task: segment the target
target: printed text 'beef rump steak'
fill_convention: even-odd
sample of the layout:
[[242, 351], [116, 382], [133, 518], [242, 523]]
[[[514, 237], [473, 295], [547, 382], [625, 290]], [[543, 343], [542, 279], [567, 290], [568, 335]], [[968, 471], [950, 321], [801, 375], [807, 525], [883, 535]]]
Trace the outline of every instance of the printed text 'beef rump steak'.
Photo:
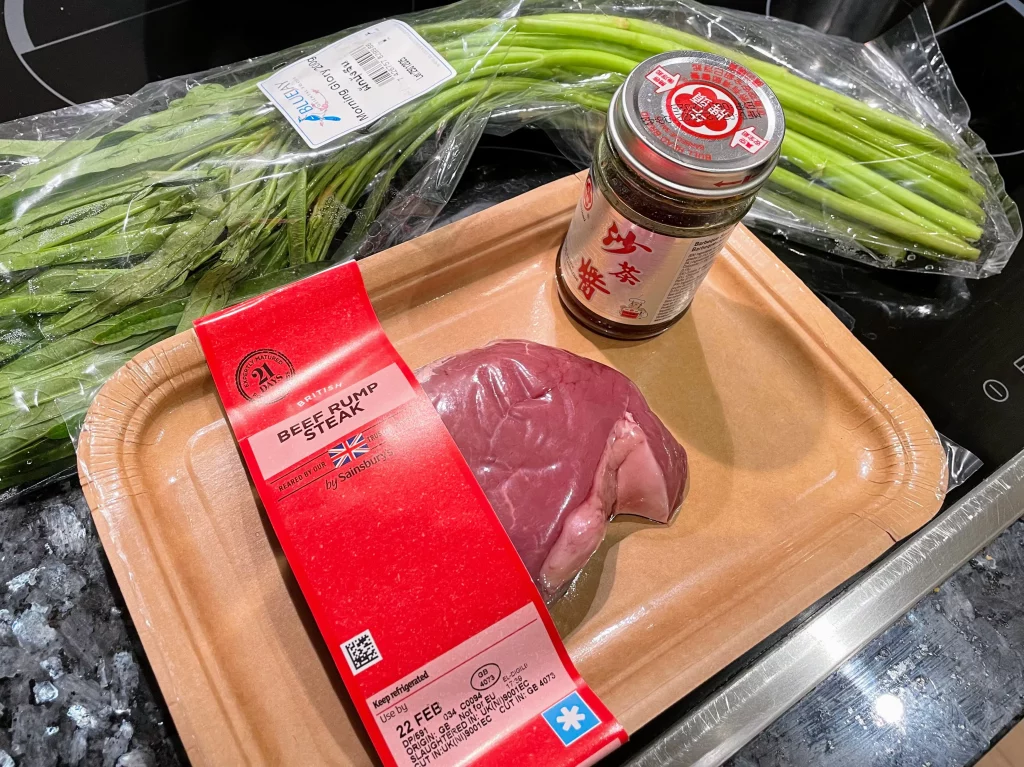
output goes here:
[[546, 600], [560, 596], [598, 548], [611, 517], [619, 513], [638, 515], [661, 522], [670, 522], [682, 500], [687, 474], [686, 452], [649, 408], [641, 392], [627, 377], [609, 367], [556, 348], [532, 342], [504, 340], [437, 361], [417, 371], [417, 377], [456, 442]]

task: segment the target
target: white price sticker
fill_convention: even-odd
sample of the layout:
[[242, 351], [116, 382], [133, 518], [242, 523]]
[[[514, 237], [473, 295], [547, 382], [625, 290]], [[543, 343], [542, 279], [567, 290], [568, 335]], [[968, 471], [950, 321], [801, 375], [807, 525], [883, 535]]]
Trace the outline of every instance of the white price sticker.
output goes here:
[[374, 121], [452, 78], [456, 73], [450, 64], [406, 23], [396, 20], [387, 20], [346, 37], [273, 73], [271, 77], [259, 83], [259, 87], [311, 148], [317, 148], [351, 132], [368, 126]]

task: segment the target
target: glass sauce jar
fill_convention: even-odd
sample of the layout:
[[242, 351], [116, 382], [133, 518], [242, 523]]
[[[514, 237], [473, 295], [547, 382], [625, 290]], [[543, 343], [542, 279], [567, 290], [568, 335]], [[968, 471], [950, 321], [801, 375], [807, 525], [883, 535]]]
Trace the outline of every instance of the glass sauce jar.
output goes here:
[[560, 298], [567, 311], [585, 327], [617, 339], [649, 338], [664, 331], [682, 318], [730, 233], [750, 208], [757, 192], [776, 166], [784, 133], [784, 116], [779, 102], [767, 85], [749, 70], [721, 56], [699, 52], [669, 52], [641, 62], [615, 94], [610, 105], [606, 127], [595, 148], [593, 164], [557, 260], [556, 279]]

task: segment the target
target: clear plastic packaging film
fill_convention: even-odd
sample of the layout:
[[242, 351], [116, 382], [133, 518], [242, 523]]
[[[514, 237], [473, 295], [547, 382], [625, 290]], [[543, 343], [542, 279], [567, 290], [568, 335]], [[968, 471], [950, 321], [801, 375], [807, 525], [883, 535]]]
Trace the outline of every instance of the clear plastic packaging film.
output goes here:
[[481, 133], [535, 122], [554, 132], [571, 157], [586, 160], [612, 95], [635, 64], [661, 51], [688, 48], [718, 52], [750, 68], [776, 92], [786, 112], [788, 133], [781, 163], [746, 221], [876, 265], [978, 277], [1000, 271], [1020, 236], [1020, 219], [982, 142], [967, 128], [967, 113], [921, 13], [868, 47], [781, 21], [677, 2], [602, 4], [465, 0], [450, 7], [403, 17], [456, 69], [455, 77], [376, 122], [312, 150], [256, 86], [271, 73], [353, 32], [349, 29], [293, 49], [187, 77], [154, 83], [127, 97], [17, 121], [0, 129], [0, 275], [0, 428], [0, 489], [46, 477], [74, 460], [67, 428], [74, 432], [96, 387], [141, 349], [191, 325], [192, 320], [241, 298], [311, 273], [328, 261], [367, 255], [425, 232], [453, 191]]
[[614, 369], [563, 350], [528, 341], [502, 340], [431, 363], [417, 371], [417, 378], [459, 448], [543, 596], [549, 603], [562, 596], [603, 542], [609, 522], [616, 513], [629, 514], [669, 524], [682, 503], [687, 480], [686, 452], [654, 413], [635, 384]]

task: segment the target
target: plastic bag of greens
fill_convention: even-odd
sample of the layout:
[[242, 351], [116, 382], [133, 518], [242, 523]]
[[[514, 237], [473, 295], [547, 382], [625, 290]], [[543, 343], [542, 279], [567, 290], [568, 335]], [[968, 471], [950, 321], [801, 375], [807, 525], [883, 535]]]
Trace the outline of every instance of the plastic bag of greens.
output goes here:
[[[352, 29], [293, 49], [196, 75], [156, 83], [75, 123], [72, 139], [31, 152], [0, 183], [0, 489], [44, 476], [73, 459], [68, 434], [75, 431], [95, 387], [136, 352], [258, 286], [271, 287], [334, 259], [361, 256], [424, 232], [450, 196], [480, 135], [492, 120], [506, 128], [537, 121], [558, 132], [563, 143], [584, 154], [616, 88], [639, 62], [660, 51], [684, 48], [718, 51], [750, 67], [775, 89], [787, 113], [789, 132], [782, 164], [753, 220], [794, 236], [841, 243], [847, 255], [890, 265], [981, 276], [999, 271], [1021, 229], [991, 161], [985, 161], [963, 118], [903, 72], [891, 55], [775, 20], [709, 9], [683, 1], [604, 3], [468, 0], [404, 18], [451, 66], [454, 75], [440, 86], [333, 141], [311, 148], [257, 85], [290, 62], [305, 62]], [[387, 89], [393, 81], [370, 69], [379, 65], [348, 48], [350, 58], [337, 62], [348, 86]], [[315, 111], [300, 119], [330, 123], [327, 98], [318, 98]], [[934, 72], [945, 93], [956, 93], [947, 72]], [[52, 138], [43, 129], [19, 138]]]
[[746, 34], [745, 48], [755, 55], [768, 56], [793, 72], [893, 115], [904, 116], [943, 139], [945, 147], [914, 139], [913, 133], [888, 124], [886, 116], [862, 111], [844, 100], [796, 99], [786, 85], [780, 94], [786, 112], [789, 140], [784, 148], [783, 169], [775, 174], [746, 219], [746, 224], [876, 266], [977, 278], [1000, 273], [1021, 237], [1021, 218], [983, 141], [969, 127], [970, 112], [943, 59], [924, 5], [880, 38], [866, 45], [820, 34], [796, 24], [765, 19], [730, 25], [733, 34]]
[[67, 107], [0, 124], [0, 184], [5, 183], [20, 167], [35, 164], [66, 140], [73, 139], [89, 126], [92, 119], [101, 117], [117, 107], [126, 98], [122, 96]]

